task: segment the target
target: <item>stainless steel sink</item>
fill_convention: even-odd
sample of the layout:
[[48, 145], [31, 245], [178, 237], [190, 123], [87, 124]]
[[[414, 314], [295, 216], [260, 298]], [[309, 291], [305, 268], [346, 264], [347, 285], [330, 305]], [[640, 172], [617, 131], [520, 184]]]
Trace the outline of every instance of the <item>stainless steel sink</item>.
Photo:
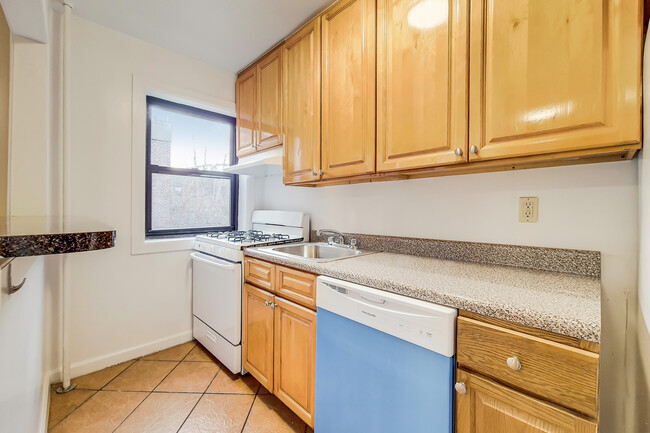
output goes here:
[[376, 251], [365, 250], [350, 248], [344, 245], [331, 245], [327, 243], [300, 243], [302, 244], [273, 246], [260, 248], [260, 250], [269, 254], [297, 259], [302, 259], [314, 262], [327, 262], [376, 253]]

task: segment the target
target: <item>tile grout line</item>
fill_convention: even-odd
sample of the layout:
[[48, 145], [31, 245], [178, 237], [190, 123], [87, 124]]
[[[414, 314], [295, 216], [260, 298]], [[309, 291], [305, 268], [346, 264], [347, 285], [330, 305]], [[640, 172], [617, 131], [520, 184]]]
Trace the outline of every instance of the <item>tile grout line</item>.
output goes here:
[[177, 433], [180, 432], [183, 427], [201, 400], [205, 395], [206, 394], [202, 394], [201, 396], [194, 405], [185, 418], [180, 426], [177, 431]]
[[258, 390], [256, 394], [255, 395], [248, 412], [247, 416], [243, 425], [240, 433], [243, 433], [245, 430], [253, 407], [257, 399], [259, 392], [259, 387]]
[[[86, 403], [91, 398], [99, 392], [99, 390], [91, 390], [89, 391], [94, 391], [91, 395], [80, 404], [76, 407], [68, 414], [51, 427], [46, 428], [48, 432], [53, 429], [61, 423], [73, 413]], [[51, 406], [51, 400], [50, 398], [50, 403], [48, 406], [48, 411], [50, 410]]]
[[[149, 397], [158, 386], [177, 368], [181, 361], [178, 361], [177, 363], [157, 385], [153, 387], [153, 388], [141, 402], [131, 411], [129, 413], [116, 427], [113, 431], [114, 432], [140, 407]], [[139, 360], [135, 360], [125, 371], [137, 362]], [[145, 391], [132, 391], [135, 392], [147, 392]]]

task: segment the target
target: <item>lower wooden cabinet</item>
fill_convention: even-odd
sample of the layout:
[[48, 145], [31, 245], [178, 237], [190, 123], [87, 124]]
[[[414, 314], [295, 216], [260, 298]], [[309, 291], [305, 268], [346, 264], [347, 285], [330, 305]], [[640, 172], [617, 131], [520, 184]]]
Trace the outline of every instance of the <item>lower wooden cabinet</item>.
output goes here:
[[243, 365], [260, 383], [273, 393], [312, 428], [314, 424], [316, 325], [316, 312], [284, 299], [249, 284], [244, 284], [243, 303]]
[[280, 298], [276, 297], [274, 325], [275, 329], [274, 360], [274, 380], [273, 393], [308, 424], [313, 427], [314, 423], [315, 375], [316, 329], [316, 312]]
[[456, 433], [547, 433], [596, 433], [598, 429], [595, 421], [587, 419], [554, 405], [536, 399], [501, 385], [475, 374], [459, 369], [457, 373], [457, 388], [462, 390], [456, 393]]
[[273, 390], [273, 357], [274, 335], [273, 329], [274, 321], [273, 309], [268, 306], [275, 300], [272, 294], [248, 284], [244, 284], [243, 299], [242, 355], [244, 368], [252, 374], [267, 390]]

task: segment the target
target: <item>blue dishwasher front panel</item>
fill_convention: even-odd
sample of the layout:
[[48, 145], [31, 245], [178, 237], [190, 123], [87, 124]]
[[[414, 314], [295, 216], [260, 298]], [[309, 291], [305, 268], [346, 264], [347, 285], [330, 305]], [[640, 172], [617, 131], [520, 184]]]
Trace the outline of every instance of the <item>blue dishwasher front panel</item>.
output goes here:
[[453, 425], [453, 404], [452, 406], [455, 357], [445, 356], [343, 317], [319, 307], [317, 313], [316, 387], [315, 398], [315, 433], [452, 433]]

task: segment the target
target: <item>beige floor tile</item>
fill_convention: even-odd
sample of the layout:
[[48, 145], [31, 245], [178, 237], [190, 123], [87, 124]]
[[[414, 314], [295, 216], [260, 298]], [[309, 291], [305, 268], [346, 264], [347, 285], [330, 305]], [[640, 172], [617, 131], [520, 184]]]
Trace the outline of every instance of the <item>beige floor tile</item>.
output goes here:
[[137, 361], [123, 372], [107, 385], [104, 389], [108, 390], [131, 391], [152, 391], [169, 373], [178, 363], [171, 361]]
[[50, 393], [50, 401], [48, 421], [48, 429], [50, 429], [80, 406], [93, 395], [97, 391], [91, 390], [86, 390], [76, 389], [64, 394], [57, 394], [53, 388]]
[[196, 346], [196, 341], [193, 340], [155, 353], [144, 357], [143, 356], [142, 360], [148, 360], [171, 361], [182, 361], [185, 356]]
[[304, 422], [280, 401], [274, 395], [258, 395], [254, 403], [243, 433], [304, 433], [306, 427]]
[[205, 393], [184, 424], [179, 433], [204, 433], [213, 432], [218, 433], [241, 433], [252, 403], [255, 397], [251, 395], [234, 395], [212, 394], [206, 394]]
[[72, 382], [77, 384], [77, 389], [82, 389], [99, 390], [135, 362], [131, 360], [104, 369], [94, 373], [92, 373], [73, 379]]
[[219, 366], [211, 362], [181, 362], [165, 379], [155, 390], [165, 392], [193, 392], [204, 393], [219, 371]]
[[176, 433], [194, 407], [201, 396], [200, 394], [177, 393], [153, 393], [133, 412], [114, 433]]
[[221, 365], [219, 361], [211, 354], [199, 343], [192, 350], [183, 360], [191, 362], [195, 361], [208, 362], [213, 362], [219, 365]]
[[90, 399], [51, 430], [51, 433], [111, 433], [142, 401], [147, 396], [147, 392], [122, 392], [100, 391], [93, 395]]
[[226, 368], [222, 368], [210, 385], [206, 392], [209, 393], [236, 394], [256, 394], [261, 385], [259, 383], [254, 377], [249, 374], [242, 376], [238, 374], [233, 374]]

